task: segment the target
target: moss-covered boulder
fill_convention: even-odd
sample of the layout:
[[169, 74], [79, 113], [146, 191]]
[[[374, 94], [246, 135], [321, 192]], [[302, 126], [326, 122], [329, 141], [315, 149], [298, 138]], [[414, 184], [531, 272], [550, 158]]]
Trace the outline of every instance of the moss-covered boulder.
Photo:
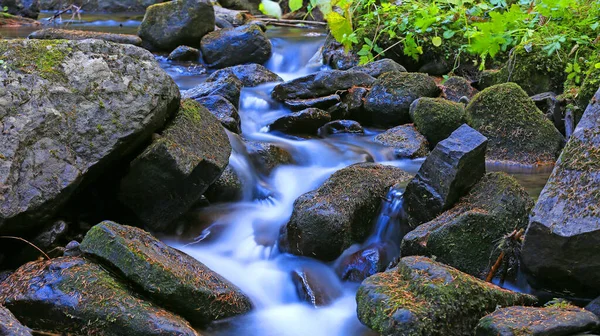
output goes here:
[[153, 5], [148, 7], [143, 20], [138, 31], [138, 35], [146, 42], [156, 49], [170, 51], [181, 45], [198, 46], [201, 38], [208, 33], [214, 30], [215, 24], [215, 16], [213, 6], [209, 1], [203, 0], [178, 0]]
[[32, 331], [27, 327], [23, 326], [9, 310], [4, 307], [0, 305], [0, 335], [7, 336], [32, 336]]
[[223, 68], [242, 64], [251, 63], [261, 64], [267, 62], [271, 56], [272, 50], [271, 42], [259, 25], [253, 24], [250, 24], [238, 27], [221, 29], [207, 34], [202, 38], [200, 46], [204, 60], [210, 67], [217, 68]]
[[350, 70], [352, 70], [364, 72], [375, 78], [377, 78], [386, 72], [390, 72], [394, 71], [399, 72], [406, 72], [406, 69], [401, 65], [397, 63], [393, 60], [387, 58], [379, 60], [363, 65], [359, 65], [351, 68]]
[[591, 102], [596, 92], [600, 86], [600, 68], [597, 68], [593, 63], [587, 71], [586, 75], [577, 94], [577, 98], [575, 100], [573, 108], [573, 127], [575, 128], [580, 120], [587, 107]]
[[210, 96], [220, 96], [228, 100], [236, 109], [239, 107], [242, 84], [240, 80], [233, 74], [229, 73], [213, 81], [202, 83], [190, 89], [182, 91], [182, 98], [197, 99]]
[[204, 325], [212, 321], [248, 312], [251, 308], [250, 300], [235, 286], [192, 257], [166, 245], [141, 229], [117, 224], [113, 222], [105, 221], [93, 227], [86, 235], [80, 246], [81, 251], [117, 269], [129, 281], [135, 284], [156, 302], [183, 316], [194, 325]]
[[19, 232], [36, 233], [30, 229], [43, 227], [79, 187], [84, 182], [91, 182], [102, 174], [111, 172], [112, 165], [139, 149], [177, 110], [180, 95], [176, 84], [160, 67], [151, 53], [135, 46], [96, 40], [71, 41], [61, 40], [1, 40], [0, 45], [0, 57], [4, 62], [0, 77], [1, 106], [0, 119], [3, 129], [0, 136], [0, 232]]
[[311, 135], [316, 134], [320, 127], [331, 121], [331, 117], [328, 112], [317, 108], [309, 108], [304, 110], [292, 113], [284, 116], [274, 121], [269, 127], [271, 131], [279, 131], [290, 134], [298, 134]]
[[5, 13], [33, 19], [37, 19], [40, 11], [39, 0], [0, 0], [0, 8], [6, 9], [2, 11]]
[[211, 74], [206, 81], [209, 82], [219, 81], [220, 79], [228, 77], [230, 74], [233, 75], [239, 79], [243, 87], [254, 87], [262, 84], [276, 82], [282, 82], [283, 80], [281, 77], [259, 64], [253, 63], [245, 64], [233, 66], [218, 70]]
[[407, 186], [404, 196], [404, 206], [411, 218], [411, 227], [422, 223], [430, 221], [444, 211], [449, 209], [485, 174], [485, 153], [488, 140], [478, 132], [465, 124], [460, 127], [446, 139], [437, 144], [420, 168], [416, 175]]
[[386, 73], [380, 76], [374, 84], [371, 90], [365, 99], [365, 109], [370, 115], [373, 124], [379, 126], [393, 126], [410, 123], [409, 108], [412, 102], [421, 97], [435, 97], [439, 95], [439, 89], [433, 79], [424, 73], [411, 73], [394, 71]]
[[376, 142], [384, 146], [393, 148], [393, 153], [396, 158], [415, 158], [427, 156], [429, 152], [427, 139], [411, 124], [403, 125], [392, 128], [378, 135], [374, 139]]
[[38, 39], [49, 40], [60, 39], [73, 40], [96, 39], [117, 43], [130, 44], [137, 46], [142, 46], [142, 41], [140, 37], [136, 35], [110, 33], [76, 30], [71, 30], [51, 28], [46, 28], [44, 29], [38, 30], [32, 33], [27, 37], [30, 39]]
[[368, 278], [361, 284], [356, 295], [358, 316], [360, 321], [375, 331], [385, 335], [412, 336], [423, 335], [455, 336], [470, 335], [481, 317], [495, 310], [497, 306], [510, 306], [520, 304], [532, 304], [536, 301], [534, 297], [505, 290], [489, 283], [484, 282], [450, 267], [423, 257], [403, 257], [395, 268]]
[[296, 200], [290, 221], [282, 228], [279, 239], [279, 247], [282, 251], [303, 256], [308, 256], [322, 260], [330, 261], [335, 259], [347, 248], [354, 243], [361, 242], [370, 235], [373, 220], [381, 203], [381, 198], [386, 195], [390, 187], [398, 183], [405, 183], [409, 181], [410, 175], [395, 167], [369, 163], [362, 163], [349, 166], [334, 173], [322, 186], [315, 190], [302, 195]]
[[196, 101], [210, 111], [221, 123], [225, 128], [234, 133], [240, 134], [241, 130], [241, 124], [240, 117], [236, 108], [233, 104], [226, 99], [218, 95], [209, 96], [197, 98]]
[[417, 255], [434, 257], [440, 262], [477, 277], [484, 278], [490, 265], [495, 261], [499, 253], [497, 246], [502, 237], [509, 234], [514, 230], [525, 229], [527, 225], [529, 213], [534, 204], [532, 199], [514, 178], [504, 173], [488, 173], [453, 208], [443, 213], [433, 220], [419, 226], [404, 236], [401, 247], [401, 256]]
[[484, 71], [481, 76], [478, 87], [482, 89], [495, 85], [510, 82], [518, 84], [529, 96], [545, 92], [550, 92], [559, 93], [563, 92], [563, 86], [567, 75], [565, 71], [566, 61], [560, 57], [558, 53], [548, 56], [547, 52], [536, 46], [529, 51], [522, 47], [519, 47], [512, 51], [509, 59], [504, 66], [497, 70]]
[[128, 174], [122, 179], [119, 198], [121, 202], [131, 209], [144, 224], [155, 230], [166, 230], [172, 222], [188, 210], [220, 175], [227, 165], [231, 149], [227, 135], [217, 118], [195, 100], [182, 100], [180, 108], [175, 118], [162, 133], [160, 137], [156, 139], [136, 158], [131, 162]]
[[530, 275], [535, 285], [559, 291], [563, 290], [593, 297], [600, 295], [600, 289], [597, 285], [600, 280], [600, 266], [596, 261], [596, 257], [600, 252], [600, 186], [600, 90], [596, 93], [594, 101], [588, 106], [584, 115], [563, 151], [531, 214], [529, 226], [526, 233], [521, 255], [525, 269]]
[[493, 161], [507, 162], [528, 165], [534, 165], [553, 164], [560, 153], [564, 140], [563, 136], [536, 106], [526, 93], [516, 83], [508, 83], [492, 86], [482, 91], [476, 95], [467, 107], [467, 113], [471, 126], [486, 136], [489, 140], [487, 159]]
[[147, 301], [132, 293], [127, 285], [113, 277], [110, 273], [100, 266], [78, 257], [62, 257], [50, 260], [31, 262], [22, 266], [0, 285], [0, 303], [11, 310], [20, 321], [35, 329], [77, 335], [120, 335], [124, 336], [171, 335], [185, 335], [194, 336], [198, 335], [185, 320]]
[[475, 336], [522, 336], [575, 335], [580, 333], [593, 332], [600, 324], [600, 320], [593, 314], [583, 309], [567, 304], [557, 304], [545, 308], [517, 306], [501, 308], [490, 314], [482, 318], [477, 325], [475, 332]]
[[418, 131], [426, 137], [429, 144], [430, 148], [434, 148], [438, 143], [446, 138], [459, 127], [467, 121], [465, 109], [463, 104], [458, 103], [439, 98], [431, 98], [425, 97], [417, 100], [410, 106], [410, 115], [413, 122]]
[[329, 71], [320, 71], [313, 74], [298, 78], [275, 86], [272, 92], [272, 97], [277, 100], [282, 101], [293, 99], [298, 99], [315, 98], [334, 94], [338, 91], [347, 90], [355, 86], [370, 87], [376, 79], [363, 72], [351, 70], [348, 71], [334, 70]]

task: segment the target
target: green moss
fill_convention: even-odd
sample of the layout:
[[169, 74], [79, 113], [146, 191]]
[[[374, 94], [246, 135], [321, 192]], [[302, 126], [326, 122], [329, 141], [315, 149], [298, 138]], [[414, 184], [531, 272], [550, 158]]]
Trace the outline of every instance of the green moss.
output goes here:
[[466, 113], [463, 105], [440, 98], [431, 98], [425, 97], [418, 100], [411, 114], [412, 119], [418, 131], [426, 137], [432, 149], [437, 143], [445, 139], [454, 131], [459, 127], [466, 122]]
[[63, 62], [71, 53], [73, 49], [66, 45], [67, 41], [63, 40], [28, 40], [17, 43], [6, 41], [0, 41], [0, 59], [3, 59], [9, 69], [26, 73], [35, 73], [47, 80], [63, 82], [67, 80], [66, 76], [60, 67]]

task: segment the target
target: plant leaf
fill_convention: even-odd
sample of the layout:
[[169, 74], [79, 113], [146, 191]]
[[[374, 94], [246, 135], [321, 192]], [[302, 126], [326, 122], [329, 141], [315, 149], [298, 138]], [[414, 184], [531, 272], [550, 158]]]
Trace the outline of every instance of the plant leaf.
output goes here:
[[282, 14], [282, 11], [280, 6], [279, 3], [269, 0], [261, 0], [261, 2], [259, 6], [259, 10], [264, 14], [270, 16], [276, 17], [277, 18], [281, 18]]
[[289, 7], [292, 12], [296, 11], [302, 8], [303, 4], [303, 0], [289, 0]]
[[438, 47], [442, 45], [442, 39], [438, 36], [436, 36], [432, 38], [432, 44], [436, 47]]

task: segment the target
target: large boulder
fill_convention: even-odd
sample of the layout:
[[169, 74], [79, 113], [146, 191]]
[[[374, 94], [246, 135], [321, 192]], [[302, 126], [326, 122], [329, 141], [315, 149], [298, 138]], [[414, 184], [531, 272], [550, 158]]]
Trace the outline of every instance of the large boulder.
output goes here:
[[27, 327], [23, 326], [9, 310], [0, 305], [0, 335], [5, 336], [32, 336], [32, 331]]
[[423, 73], [411, 73], [395, 71], [386, 73], [380, 76], [374, 84], [371, 90], [365, 99], [365, 108], [370, 115], [373, 124], [380, 126], [394, 126], [404, 124], [410, 122], [409, 109], [412, 102], [421, 97], [434, 97], [438, 96], [440, 92], [433, 78]]
[[532, 304], [536, 301], [534, 297], [509, 291], [470, 276], [450, 267], [423, 257], [404, 257], [399, 262], [398, 266], [387, 271], [367, 278], [360, 286], [356, 295], [358, 317], [361, 322], [375, 331], [385, 335], [439, 335], [454, 336], [471, 335], [474, 328], [481, 317], [495, 310], [497, 306], [509, 306], [519, 304]]
[[184, 317], [195, 326], [202, 326], [214, 320], [245, 313], [251, 309], [250, 300], [239, 289], [222, 277], [192, 257], [166, 245], [141, 229], [117, 224], [113, 222], [105, 221], [93, 227], [86, 235], [80, 246], [81, 251], [115, 268], [127, 279], [143, 290], [145, 294], [157, 302]]
[[369, 163], [362, 163], [350, 166], [336, 172], [320, 187], [299, 197], [295, 202], [293, 211], [289, 222], [281, 230], [279, 241], [279, 246], [282, 251], [303, 256], [308, 256], [322, 260], [331, 261], [338, 257], [343, 251], [354, 243], [363, 241], [371, 233], [372, 223], [381, 202], [381, 198], [385, 196], [391, 186], [409, 180], [410, 176], [399, 168]]
[[404, 236], [401, 247], [401, 256], [419, 255], [432, 257], [436, 255], [436, 260], [459, 270], [477, 277], [484, 278], [487, 273], [491, 261], [495, 261], [500, 252], [496, 247], [499, 241], [514, 230], [525, 229], [527, 225], [529, 212], [533, 206], [533, 200], [514, 178], [504, 173], [488, 173], [453, 208], [443, 213], [433, 220], [419, 226]]
[[241, 126], [240, 117], [236, 108], [233, 104], [226, 99], [218, 95], [209, 96], [198, 98], [195, 100], [211, 112], [221, 123], [225, 128], [234, 133], [240, 134], [241, 130]]
[[[167, 1], [168, 0], [69, 0], [69, 4], [73, 4], [79, 6], [87, 13], [121, 13], [125, 12], [130, 13], [144, 13], [147, 7], [159, 3]], [[39, 0], [41, 10], [59, 10], [64, 9], [66, 4], [65, 0]]]
[[293, 99], [298, 99], [315, 98], [330, 95], [342, 90], [347, 90], [355, 86], [363, 86], [370, 87], [376, 79], [361, 71], [351, 71], [331, 70], [329, 71], [320, 71], [313, 74], [298, 78], [275, 86], [272, 92], [272, 97], [277, 100], [282, 101]]
[[217, 118], [196, 101], [186, 99], [182, 101], [179, 111], [174, 119], [161, 134], [140, 155], [131, 162], [128, 174], [122, 178], [119, 199], [134, 212], [145, 225], [155, 230], [166, 230], [172, 222], [187, 211], [199, 199], [202, 194], [220, 175], [227, 165], [231, 149], [227, 135]]
[[529, 226], [526, 233], [522, 253], [522, 260], [526, 271], [530, 274], [536, 285], [557, 290], [568, 290], [572, 292], [592, 296], [600, 296], [600, 266], [596, 261], [600, 250], [600, 190], [600, 89], [590, 104], [562, 153], [531, 214]]
[[21, 267], [0, 285], [0, 303], [11, 310], [20, 321], [35, 329], [78, 335], [133, 335], [137, 336], [152, 335], [185, 335], [194, 336], [198, 335], [185, 320], [147, 301], [132, 293], [127, 285], [115, 278], [102, 267], [81, 258], [73, 257], [62, 257], [50, 260], [31, 262]]
[[5, 12], [10, 14], [28, 18], [37, 19], [40, 11], [39, 0], [0, 0], [0, 8], [6, 8]]
[[205, 61], [210, 67], [217, 68], [223, 68], [242, 64], [251, 63], [262, 64], [269, 60], [272, 50], [271, 42], [259, 25], [253, 24], [248, 24], [241, 27], [221, 29], [205, 35], [202, 39], [200, 44], [203, 57]]
[[407, 186], [405, 194], [405, 207], [412, 218], [419, 224], [433, 219], [442, 212], [451, 208], [457, 200], [467, 192], [485, 173], [485, 153], [488, 140], [478, 132], [465, 124], [452, 133], [447, 139], [438, 143], [419, 170], [416, 176]]
[[291, 134], [305, 134], [307, 135], [316, 134], [320, 127], [331, 121], [331, 117], [328, 112], [317, 108], [309, 108], [304, 110], [292, 113], [284, 116], [276, 120], [269, 126], [271, 131], [279, 131]]
[[410, 115], [412, 120], [418, 131], [426, 137], [431, 148], [435, 147], [439, 142], [447, 138], [458, 128], [467, 121], [464, 105], [440, 98], [431, 98], [425, 97], [417, 100], [410, 106]]
[[60, 39], [73, 40], [96, 39], [117, 43], [130, 44], [137, 46], [142, 46], [142, 41], [140, 37], [136, 35], [110, 33], [76, 30], [71, 30], [51, 28], [46, 28], [44, 29], [38, 30], [32, 33], [27, 37], [30, 39], [36, 39], [49, 40]]
[[490, 314], [482, 318], [477, 325], [475, 332], [475, 336], [524, 336], [577, 335], [594, 331], [600, 326], [600, 322], [595, 315], [583, 309], [567, 304], [557, 304], [545, 308], [517, 306], [501, 308]]
[[153, 5], [147, 8], [144, 18], [139, 28], [138, 34], [144, 41], [149, 43], [152, 47], [162, 50], [171, 51], [180, 45], [197, 46], [203, 36], [214, 30], [215, 24], [215, 16], [213, 7], [209, 1], [205, 0], [178, 0]]
[[280, 82], [284, 80], [276, 74], [259, 64], [252, 63], [248, 64], [238, 65], [218, 70], [209, 76], [206, 81], [211, 82], [218, 81], [231, 75], [232, 75], [238, 78], [244, 87], [254, 87], [262, 84], [274, 82]]
[[489, 139], [489, 143], [487, 155], [488, 160], [515, 163], [529, 165], [552, 164], [556, 160], [564, 141], [563, 137], [550, 120], [548, 120], [526, 93], [516, 83], [507, 83], [493, 86], [482, 91], [476, 95], [467, 107], [467, 113], [471, 126], [480, 132]]
[[428, 143], [424, 136], [416, 130], [417, 129], [411, 124], [394, 127], [378, 135], [374, 138], [375, 142], [382, 144], [384, 146], [393, 148], [394, 156], [397, 158], [415, 158], [427, 156], [429, 154]]
[[84, 179], [91, 181], [108, 168], [110, 164], [123, 158], [149, 140], [153, 132], [159, 129], [178, 108], [179, 91], [175, 83], [160, 67], [150, 52], [134, 46], [115, 44], [98, 40], [71, 41], [59, 40], [1, 40], [0, 55], [7, 69], [0, 73], [0, 122], [4, 131], [0, 135], [0, 232], [24, 232], [33, 227], [41, 227], [69, 198], [78, 188]]

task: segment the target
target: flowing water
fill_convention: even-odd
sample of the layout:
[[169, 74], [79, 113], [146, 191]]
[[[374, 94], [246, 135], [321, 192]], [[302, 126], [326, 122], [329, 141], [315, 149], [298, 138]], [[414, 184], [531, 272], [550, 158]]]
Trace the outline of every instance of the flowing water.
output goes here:
[[[326, 264], [312, 259], [279, 253], [276, 242], [280, 229], [290, 219], [295, 199], [304, 193], [316, 189], [335, 171], [357, 162], [376, 162], [396, 166], [415, 174], [423, 160], [394, 160], [392, 151], [375, 143], [372, 139], [382, 130], [366, 129], [365, 135], [332, 135], [325, 138], [304, 139], [269, 132], [268, 124], [291, 111], [269, 98], [273, 83], [254, 88], [243, 88], [239, 112], [242, 123], [242, 135], [243, 139], [273, 143], [290, 151], [295, 163], [277, 167], [266, 177], [250, 161], [240, 136], [229, 133], [233, 149], [229, 162], [244, 184], [243, 200], [235, 203], [213, 205], [196, 212], [197, 225], [186, 229], [186, 235], [163, 238], [166, 242], [196, 258], [232, 282], [249, 295], [256, 307], [250, 314], [215, 323], [203, 335], [308, 335], [315, 336], [368, 335], [372, 333], [360, 324], [356, 316], [355, 294], [358, 284], [340, 281], [335, 271], [340, 261]], [[302, 76], [323, 69], [318, 52], [325, 38], [323, 30], [271, 28], [268, 32], [273, 44], [273, 56], [265, 66], [287, 80]], [[402, 188], [392, 188], [381, 206], [380, 214], [373, 219], [374, 234], [365, 242], [349, 248], [341, 258], [367, 247], [379, 244], [385, 246], [387, 261], [395, 257], [402, 232]], [[187, 89], [204, 82], [208, 73], [200, 64], [168, 62], [163, 55], [156, 55], [160, 64], [175, 80], [181, 89]], [[126, 16], [88, 17], [88, 22], [72, 22], [70, 28], [125, 33], [133, 33], [140, 19]], [[301, 282], [306, 278], [294, 276], [294, 272], [310, 273], [318, 279], [319, 287], [328, 289], [325, 294], [331, 299], [330, 304], [317, 308], [301, 299], [294, 279]], [[509, 170], [534, 197], [538, 195], [548, 176], [550, 171]], [[31, 29], [2, 29], [0, 33], [6, 37], [24, 37]], [[507, 170], [507, 167], [490, 166], [490, 170]], [[309, 301], [315, 300], [314, 293], [308, 293]]]

